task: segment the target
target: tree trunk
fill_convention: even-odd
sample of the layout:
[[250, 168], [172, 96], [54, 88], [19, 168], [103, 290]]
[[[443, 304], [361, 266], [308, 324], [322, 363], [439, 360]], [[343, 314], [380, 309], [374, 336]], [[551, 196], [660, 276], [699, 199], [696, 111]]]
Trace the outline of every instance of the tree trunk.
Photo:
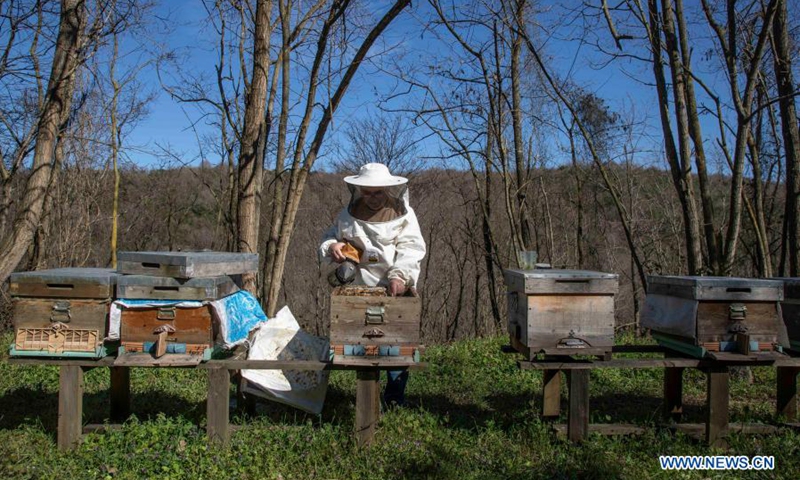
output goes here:
[[[520, 61], [522, 41], [519, 35], [512, 32], [511, 71], [512, 105], [512, 122], [516, 177], [517, 189], [516, 187], [517, 210], [521, 243], [520, 247], [523, 251], [530, 249], [532, 241], [529, 222], [527, 216], [527, 203], [526, 199], [527, 187], [527, 164], [524, 154], [522, 127], [522, 108], [520, 78]], [[524, 11], [526, 7], [526, 0], [516, 0], [514, 16], [524, 25]]]
[[[269, 61], [271, 0], [258, 0], [256, 10], [252, 79], [247, 94], [244, 123], [238, 170], [238, 247], [240, 252], [257, 253], [258, 249], [261, 205], [261, 195], [263, 175], [263, 159], [258, 156], [264, 141], [264, 113], [266, 104]], [[245, 274], [243, 278], [244, 289], [257, 296], [256, 274]]]
[[[702, 258], [702, 251], [700, 247], [700, 233], [698, 223], [698, 218], [691, 174], [691, 155], [688, 113], [686, 103], [686, 75], [682, 67], [675, 27], [672, 6], [670, 0], [662, 0], [663, 12], [663, 28], [672, 82], [675, 113], [675, 121], [678, 132], [678, 144], [679, 150], [673, 153], [676, 157], [671, 164], [675, 164], [673, 168], [677, 167], [679, 176], [679, 195], [686, 199], [682, 201], [684, 205], [684, 220], [687, 224], [685, 228], [687, 243], [687, 257], [690, 274], [695, 274], [703, 271]], [[654, 31], [654, 36], [659, 34]]]
[[712, 272], [716, 273], [720, 272], [720, 255], [714, 221], [714, 206], [708, 178], [706, 157], [703, 142], [702, 130], [700, 124], [693, 79], [691, 73], [691, 51], [689, 47], [688, 34], [683, 8], [683, 0], [675, 0], [675, 13], [677, 20], [678, 33], [681, 55], [681, 66], [686, 75], [683, 75], [685, 100], [689, 131], [694, 148], [695, 164], [696, 162], [703, 222], [703, 229], [707, 253], [707, 265]]
[[41, 112], [33, 159], [32, 172], [27, 182], [18, 217], [15, 221], [13, 232], [0, 246], [0, 282], [4, 282], [20, 262], [32, 240], [35, 232], [39, 225], [44, 204], [53, 174], [55, 151], [62, 125], [67, 117], [66, 113], [70, 110], [76, 70], [81, 61], [79, 55], [86, 18], [84, 0], [62, 0], [59, 28], [44, 107]]
[[787, 0], [779, 0], [776, 14], [773, 21], [774, 53], [774, 59], [779, 101], [779, 106], [786, 161], [786, 198], [784, 220], [786, 233], [782, 241], [787, 242], [788, 260], [788, 272], [780, 271], [793, 277], [800, 276], [800, 135], [796, 110], [795, 85], [792, 72], [790, 43], [788, 33]]
[[[330, 19], [322, 29], [318, 43], [318, 53], [311, 71], [311, 84], [307, 101], [307, 109], [299, 135], [288, 188], [287, 201], [284, 211], [274, 267], [272, 272], [268, 298], [266, 299], [267, 311], [274, 311], [277, 307], [289, 244], [292, 236], [296, 216], [307, 178], [319, 152], [334, 114], [349, 87], [353, 77], [373, 44], [393, 20], [410, 4], [410, 0], [396, 0], [390, 9], [373, 28], [366, 37], [350, 63], [333, 95], [325, 108], [301, 166], [300, 157], [304, 149], [304, 133], [310, 120], [310, 110], [313, 105], [315, 84], [320, 81], [317, 77], [322, 57], [320, 56], [326, 49], [328, 32], [333, 23], [344, 11], [334, 12]], [[335, 1], [333, 9], [337, 9]]]

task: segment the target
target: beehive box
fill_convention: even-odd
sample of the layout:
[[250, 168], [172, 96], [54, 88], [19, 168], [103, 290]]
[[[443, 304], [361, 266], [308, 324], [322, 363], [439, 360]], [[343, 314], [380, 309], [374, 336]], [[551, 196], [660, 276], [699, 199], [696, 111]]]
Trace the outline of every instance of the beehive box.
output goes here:
[[[120, 276], [117, 294], [121, 308], [120, 319], [120, 338], [124, 353], [150, 353], [160, 357], [165, 354], [199, 355], [208, 360], [214, 347], [215, 330], [211, 307], [203, 302], [216, 300], [238, 291], [234, 279], [228, 276], [197, 278], [185, 280], [163, 277], [141, 276]], [[145, 302], [153, 305], [142, 306]]]
[[503, 271], [508, 294], [508, 329], [512, 346], [528, 358], [533, 359], [539, 353], [550, 355], [570, 355], [579, 354], [602, 355], [611, 352], [614, 342], [614, 314], [615, 296], [618, 292], [618, 275], [589, 271], [552, 269], [532, 270], [511, 269]]
[[800, 278], [775, 278], [775, 280], [781, 281], [784, 286], [784, 297], [781, 303], [782, 318], [786, 329], [789, 343], [792, 350], [800, 351]]
[[647, 297], [641, 319], [641, 326], [652, 330], [654, 337], [663, 345], [697, 357], [704, 357], [710, 352], [734, 352], [745, 354], [774, 350], [781, 345], [782, 324], [779, 303], [783, 297], [783, 282], [773, 280], [721, 277], [673, 276], [649, 276]]
[[[168, 306], [157, 306], [145, 308], [131, 308], [123, 307], [121, 317], [120, 339], [123, 353], [150, 353], [158, 357], [164, 354], [182, 354], [197, 355], [208, 359], [213, 348], [214, 334], [211, 308], [206, 305], [194, 307]], [[159, 344], [163, 347], [163, 351], [159, 352]]]
[[330, 342], [334, 355], [340, 357], [401, 357], [418, 359], [420, 344], [421, 301], [414, 290], [409, 290], [406, 296], [398, 297], [387, 296], [385, 287], [365, 287], [343, 286], [334, 289], [331, 296], [330, 317]]
[[63, 268], [57, 269], [15, 273], [10, 276], [9, 290], [14, 304], [13, 317], [15, 340], [10, 353], [14, 356], [76, 357], [98, 358], [105, 356], [107, 352], [104, 342], [108, 332], [108, 313], [118, 275], [112, 269], [88, 268]]
[[119, 252], [118, 257], [118, 272], [123, 274], [159, 276], [185, 279], [199, 277], [210, 277], [224, 275], [236, 275], [258, 271], [258, 254], [201, 251], [197, 252], [168, 252]]
[[240, 278], [224, 275], [209, 277], [185, 279], [139, 275], [124, 275], [119, 277], [117, 285], [117, 297], [127, 299], [172, 300], [194, 300], [198, 301], [215, 300], [237, 292], [241, 283]]

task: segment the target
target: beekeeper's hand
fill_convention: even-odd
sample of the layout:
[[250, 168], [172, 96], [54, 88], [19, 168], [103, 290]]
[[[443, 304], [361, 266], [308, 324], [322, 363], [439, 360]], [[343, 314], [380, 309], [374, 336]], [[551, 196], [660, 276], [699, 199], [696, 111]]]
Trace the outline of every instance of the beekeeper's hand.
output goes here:
[[406, 288], [405, 283], [402, 279], [396, 278], [392, 278], [389, 283], [389, 296], [402, 296], [406, 292]]
[[346, 259], [345, 255], [342, 253], [342, 249], [346, 244], [343, 242], [337, 242], [332, 244], [329, 248], [329, 253], [332, 258], [335, 262], [340, 263], [344, 262]]

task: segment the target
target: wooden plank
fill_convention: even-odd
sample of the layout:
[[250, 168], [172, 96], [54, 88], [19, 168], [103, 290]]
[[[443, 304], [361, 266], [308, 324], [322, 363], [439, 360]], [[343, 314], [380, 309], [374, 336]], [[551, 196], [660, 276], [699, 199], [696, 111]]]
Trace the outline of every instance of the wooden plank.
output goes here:
[[226, 275], [210, 277], [195, 278], [184, 280], [168, 277], [137, 275], [126, 275], [119, 278], [117, 288], [117, 297], [128, 299], [193, 300], [199, 301], [216, 300], [237, 292], [239, 288], [232, 277]]
[[612, 353], [664, 353], [668, 350], [666, 348], [660, 345], [614, 345], [612, 349]]
[[[209, 305], [196, 308], [174, 308], [174, 319], [159, 319], [159, 308], [123, 308], [121, 315], [121, 328], [120, 337], [123, 342], [135, 342], [156, 341], [154, 330], [165, 325], [171, 325], [176, 330], [167, 334], [170, 342], [193, 344], [204, 344], [213, 345], [213, 332], [211, 311]], [[169, 315], [161, 315], [166, 318]]]
[[82, 367], [76, 366], [63, 366], [60, 368], [59, 389], [58, 432], [58, 446], [60, 450], [65, 451], [76, 447], [80, 440], [82, 432], [82, 414], [84, 381]]
[[225, 368], [216, 368], [208, 370], [207, 424], [207, 435], [210, 442], [223, 444], [228, 442], [229, 438], [229, 413], [230, 371]]
[[[647, 428], [635, 425], [627, 424], [589, 424], [588, 430], [590, 434], [597, 434], [605, 436], [618, 436], [641, 435], [647, 432]], [[564, 424], [554, 424], [552, 427], [559, 436], [567, 436], [568, 425]]]
[[[401, 345], [415, 345], [420, 343], [420, 327], [421, 301], [418, 297], [341, 296], [332, 294], [330, 310], [330, 344]], [[368, 308], [383, 309], [382, 321], [374, 323], [367, 323], [366, 313]]]
[[166, 355], [160, 358], [154, 358], [150, 353], [124, 353], [115, 360], [114, 365], [121, 367], [195, 367], [202, 362], [202, 356], [189, 354], [172, 354]]
[[581, 442], [585, 440], [588, 434], [589, 418], [589, 378], [590, 372], [586, 370], [575, 370], [567, 373], [569, 388], [568, 439], [573, 442]]
[[110, 367], [110, 420], [122, 422], [130, 416], [130, 369], [127, 367]]
[[797, 380], [797, 376], [800, 372], [800, 368], [796, 367], [777, 367], [777, 376], [776, 380], [777, 388], [777, 414], [784, 417], [786, 422], [793, 422], [797, 421], [797, 403], [798, 399]]
[[543, 375], [543, 389], [542, 412], [542, 417], [547, 418], [557, 418], [560, 414], [561, 388], [561, 376], [559, 370], [544, 370]]
[[[109, 305], [108, 300], [84, 299], [25, 298], [16, 298], [14, 302], [13, 321], [15, 328], [50, 328], [54, 320], [65, 324], [72, 329], [91, 329], [99, 331], [102, 339], [107, 333], [107, 320]], [[68, 315], [55, 312], [54, 308], [58, 304], [68, 305]]]
[[[703, 301], [698, 305], [697, 322], [697, 342], [735, 341], [735, 335], [728, 330], [731, 324], [730, 315], [730, 306], [732, 302], [721, 302]], [[746, 318], [744, 322], [748, 328], [747, 332], [751, 339], [760, 342], [778, 342], [778, 332], [779, 324], [782, 320], [779, 315], [777, 302], [745, 302], [744, 304], [747, 309]]]
[[707, 370], [707, 413], [705, 437], [708, 446], [723, 448], [727, 447], [727, 443], [724, 439], [728, 432], [729, 410], [729, 371], [728, 367], [712, 367]]
[[618, 293], [618, 275], [614, 274], [590, 271], [553, 269], [532, 271], [528, 270], [508, 269], [503, 271], [505, 283], [509, 291], [533, 294], [554, 294], [559, 295], [582, 294], [608, 294], [613, 295]]
[[6, 359], [5, 361], [10, 364], [21, 365], [42, 365], [65, 366], [100, 367], [113, 365], [116, 359], [115, 357], [109, 356], [97, 359], [89, 358], [52, 358], [42, 357], [34, 358], [12, 357]]
[[[749, 424], [735, 423], [728, 426], [727, 434], [735, 433], [749, 435], [767, 435], [777, 433], [780, 429], [778, 426], [761, 424]], [[678, 431], [699, 440], [705, 439], [706, 424], [700, 423], [683, 423], [679, 424], [672, 424], [664, 426], [669, 430]]]
[[164, 251], [162, 252], [119, 252], [117, 257], [118, 261], [118, 272], [125, 274], [165, 276], [179, 278], [208, 277], [223, 275], [233, 275], [254, 272], [258, 270], [258, 254], [223, 252], [178, 252]]
[[16, 297], [46, 297], [110, 299], [114, 297], [114, 286], [119, 276], [113, 269], [97, 268], [60, 268], [25, 272], [16, 272], [11, 274], [9, 280], [9, 293]]
[[653, 368], [676, 367], [686, 367], [690, 368], [697, 367], [703, 362], [698, 359], [619, 359], [607, 361], [576, 360], [572, 361], [543, 361], [533, 362], [521, 361], [517, 362], [521, 369], [532, 370], [545, 370], [550, 369], [565, 370], [569, 370], [617, 368]]
[[364, 446], [371, 444], [373, 440], [380, 412], [379, 378], [380, 372], [372, 369], [366, 370], [361, 369], [356, 372], [357, 378], [356, 405], [355, 426], [356, 440], [359, 445]]
[[[571, 296], [551, 295], [527, 295], [527, 338], [523, 339], [528, 347], [535, 353], [543, 349], [555, 349], [561, 340], [573, 336], [577, 339], [585, 341], [588, 348], [605, 348], [610, 351], [614, 343], [614, 297], [610, 295], [575, 295]], [[574, 349], [579, 355], [581, 349]]]
[[667, 367], [664, 371], [664, 415], [666, 419], [680, 423], [683, 411], [683, 377], [684, 367]]

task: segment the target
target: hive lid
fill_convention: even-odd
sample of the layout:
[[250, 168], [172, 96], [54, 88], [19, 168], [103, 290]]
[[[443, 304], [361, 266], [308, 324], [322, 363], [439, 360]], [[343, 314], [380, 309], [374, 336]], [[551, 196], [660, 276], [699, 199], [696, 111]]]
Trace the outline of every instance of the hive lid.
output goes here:
[[10, 292], [12, 296], [37, 297], [92, 298], [112, 298], [119, 274], [112, 269], [100, 268], [60, 268], [44, 270], [12, 273], [9, 280], [10, 284]]
[[617, 279], [619, 275], [615, 274], [584, 270], [558, 269], [541, 269], [533, 270], [507, 269], [506, 272], [532, 279]]
[[787, 300], [791, 299], [793, 300], [800, 299], [800, 277], [773, 277], [772, 280], [776, 280], [782, 282], [784, 286], [784, 299]]
[[504, 271], [505, 283], [510, 292], [519, 292], [531, 295], [615, 295], [618, 291], [618, 274], [580, 270], [552, 269], [531, 270], [509, 269]]
[[656, 294], [701, 300], [711, 300], [728, 301], [732, 300], [747, 301], [780, 301], [783, 297], [783, 282], [773, 279], [761, 279], [734, 277], [695, 276], [648, 276], [648, 294]]
[[207, 277], [225, 275], [234, 275], [254, 272], [258, 271], [258, 254], [226, 252], [200, 251], [185, 251], [181, 252], [165, 251], [148, 251], [144, 252], [119, 252], [118, 257], [118, 272], [123, 274], [148, 275], [182, 278]]
[[239, 277], [234, 278], [225, 275], [210, 277], [201, 277], [186, 279], [178, 279], [170, 277], [162, 277], [146, 275], [123, 275], [118, 278], [117, 297], [124, 299], [180, 300], [216, 300], [237, 292], [241, 281]]

